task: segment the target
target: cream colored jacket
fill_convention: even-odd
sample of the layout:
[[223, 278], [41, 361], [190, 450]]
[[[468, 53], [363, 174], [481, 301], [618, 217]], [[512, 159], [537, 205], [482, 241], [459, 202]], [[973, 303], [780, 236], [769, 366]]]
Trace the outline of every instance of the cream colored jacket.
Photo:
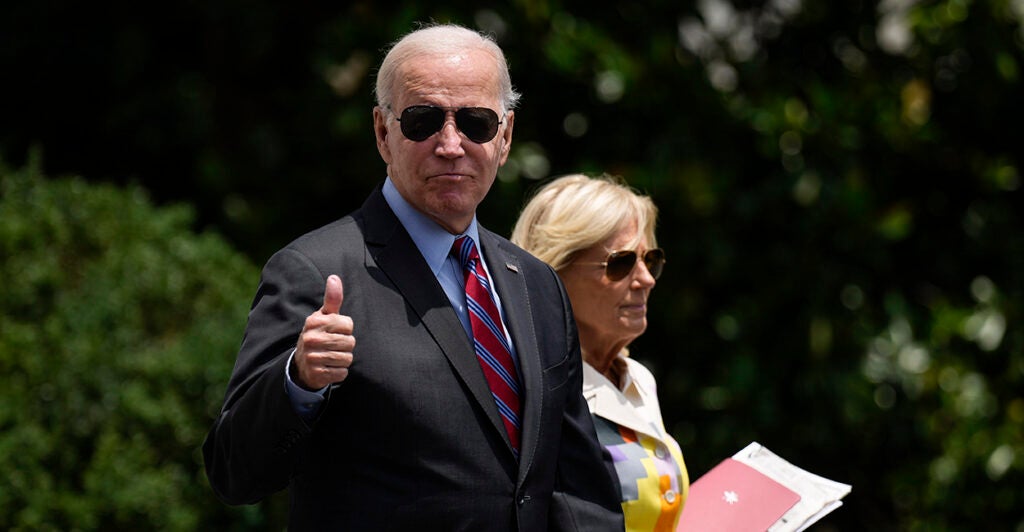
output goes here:
[[678, 444], [666, 430], [662, 420], [654, 377], [646, 367], [621, 353], [613, 363], [622, 377], [621, 389], [587, 363], [583, 364], [583, 393], [593, 417], [599, 440], [611, 457], [618, 475], [627, 531], [673, 531], [689, 491], [689, 481], [682, 453]]

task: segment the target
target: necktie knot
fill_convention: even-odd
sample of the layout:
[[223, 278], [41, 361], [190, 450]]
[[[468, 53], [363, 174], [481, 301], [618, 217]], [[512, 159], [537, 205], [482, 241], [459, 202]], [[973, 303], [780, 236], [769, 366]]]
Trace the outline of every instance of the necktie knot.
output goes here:
[[457, 238], [453, 243], [452, 252], [456, 254], [463, 268], [475, 269], [476, 262], [480, 259], [473, 239], [468, 236], [464, 235]]

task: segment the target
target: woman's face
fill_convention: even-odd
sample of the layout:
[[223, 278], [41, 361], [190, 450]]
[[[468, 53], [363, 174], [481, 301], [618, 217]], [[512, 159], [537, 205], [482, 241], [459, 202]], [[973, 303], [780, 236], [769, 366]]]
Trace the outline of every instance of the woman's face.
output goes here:
[[[642, 260], [637, 260], [632, 269], [626, 276], [618, 280], [609, 280], [601, 263], [606, 262], [611, 251], [632, 250], [642, 257], [648, 249], [647, 239], [637, 234], [637, 223], [629, 224], [606, 240], [580, 253], [574, 262], [565, 268], [560, 273], [569, 295], [580, 334], [580, 339], [583, 350], [597, 356], [613, 356], [623, 347], [643, 333], [646, 328], [647, 298], [656, 282]], [[629, 248], [630, 244], [638, 241], [638, 248]]]

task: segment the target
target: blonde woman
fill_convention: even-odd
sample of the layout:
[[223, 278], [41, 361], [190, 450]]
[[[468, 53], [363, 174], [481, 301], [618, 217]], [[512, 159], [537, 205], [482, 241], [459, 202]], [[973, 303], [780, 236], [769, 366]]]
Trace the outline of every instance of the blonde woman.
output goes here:
[[628, 345], [646, 330], [647, 300], [665, 264], [665, 256], [654, 238], [657, 209], [650, 198], [639, 194], [617, 179], [607, 176], [593, 178], [576, 174], [555, 179], [539, 190], [523, 209], [510, 239], [556, 269], [568, 292], [578, 328], [584, 366], [583, 390], [600, 440], [617, 473], [627, 531], [673, 531], [688, 493], [689, 480], [680, 447], [664, 428], [654, 378], [649, 370], [629, 356]]

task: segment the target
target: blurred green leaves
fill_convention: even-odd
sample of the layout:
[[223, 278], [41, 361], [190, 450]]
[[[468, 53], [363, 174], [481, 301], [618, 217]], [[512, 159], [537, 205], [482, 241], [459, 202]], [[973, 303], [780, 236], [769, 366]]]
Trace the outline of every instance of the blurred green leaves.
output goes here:
[[211, 498], [198, 449], [217, 410], [240, 338], [257, 273], [251, 263], [215, 234], [193, 234], [191, 210], [183, 206], [155, 207], [141, 188], [89, 184], [79, 178], [47, 179], [34, 164], [17, 171], [0, 170], [0, 277], [7, 280], [0, 284], [0, 466], [3, 487], [0, 491], [0, 528], [11, 530], [102, 530], [123, 529], [195, 530], [227, 518], [228, 512]]

